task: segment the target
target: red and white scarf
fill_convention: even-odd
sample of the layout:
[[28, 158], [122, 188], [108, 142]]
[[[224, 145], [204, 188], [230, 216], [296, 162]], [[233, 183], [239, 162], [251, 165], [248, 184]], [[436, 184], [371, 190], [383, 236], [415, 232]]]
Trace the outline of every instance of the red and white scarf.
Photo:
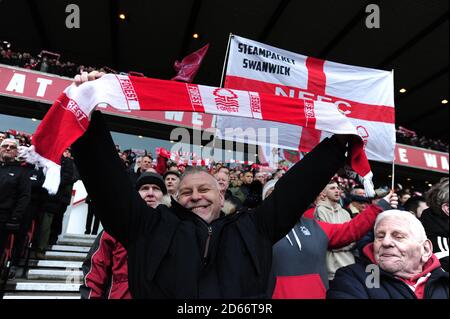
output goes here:
[[97, 80], [86, 82], [78, 86], [69, 86], [54, 103], [33, 135], [31, 148], [22, 150], [22, 155], [30, 162], [43, 167], [46, 178], [43, 186], [52, 194], [56, 193], [60, 182], [60, 161], [63, 151], [84, 134], [88, 127], [91, 114], [98, 104], [106, 104], [118, 110], [126, 112], [130, 110], [151, 111], [177, 111], [194, 112], [252, 118], [292, 124], [304, 127], [309, 127], [335, 134], [349, 134], [354, 136], [352, 143], [350, 164], [353, 170], [362, 177], [369, 197], [374, 194], [371, 182], [372, 175], [364, 149], [364, 145], [355, 128], [345, 116], [339, 112], [333, 104], [322, 102], [315, 102], [284, 97], [269, 94], [213, 87], [133, 76], [107, 74]]

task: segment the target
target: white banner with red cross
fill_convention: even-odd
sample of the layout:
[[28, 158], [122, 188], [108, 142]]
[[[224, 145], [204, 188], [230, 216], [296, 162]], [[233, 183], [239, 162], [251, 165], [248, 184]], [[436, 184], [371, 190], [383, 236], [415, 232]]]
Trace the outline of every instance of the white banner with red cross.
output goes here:
[[[225, 82], [225, 88], [250, 90], [301, 99], [328, 102], [328, 107], [334, 107], [347, 116], [365, 142], [365, 151], [369, 159], [386, 162], [394, 161], [395, 137], [395, 118], [393, 72], [342, 64], [313, 58], [287, 51], [237, 36], [231, 35]], [[261, 141], [232, 137], [236, 141], [308, 152], [325, 137], [324, 132], [311, 128], [253, 119], [217, 116], [217, 128], [222, 132], [227, 128], [257, 129], [266, 128], [267, 132], [272, 128], [278, 128], [278, 141]]]

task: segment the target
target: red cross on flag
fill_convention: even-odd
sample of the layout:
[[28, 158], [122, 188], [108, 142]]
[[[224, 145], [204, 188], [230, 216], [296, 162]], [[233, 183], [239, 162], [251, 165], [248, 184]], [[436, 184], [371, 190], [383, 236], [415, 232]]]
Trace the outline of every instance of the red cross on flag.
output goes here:
[[[394, 158], [395, 140], [395, 118], [393, 72], [342, 64], [313, 58], [287, 51], [237, 36], [231, 35], [224, 88], [247, 90], [267, 93], [310, 101], [324, 101], [331, 108], [336, 108], [348, 117], [365, 143], [365, 149], [368, 159], [386, 162], [392, 162]], [[301, 127], [287, 124], [244, 118], [235, 118], [224, 116], [217, 116], [217, 127], [225, 138], [232, 136], [235, 141], [307, 152], [316, 146], [326, 136], [325, 132], [314, 129], [314, 114], [311, 114], [311, 127]], [[265, 141], [259, 140], [260, 135], [246, 136], [235, 136], [223, 134], [226, 128], [240, 128], [245, 131], [249, 128], [258, 129], [265, 128], [267, 132]], [[278, 130], [278, 139], [274, 139], [274, 128]]]

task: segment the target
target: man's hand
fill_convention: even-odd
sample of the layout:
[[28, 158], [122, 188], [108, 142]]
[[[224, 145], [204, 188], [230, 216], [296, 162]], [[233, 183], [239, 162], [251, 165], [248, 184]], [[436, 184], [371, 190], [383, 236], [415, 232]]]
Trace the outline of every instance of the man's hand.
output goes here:
[[398, 197], [396, 193], [395, 193], [391, 190], [388, 195], [382, 198], [394, 209], [396, 209], [398, 206]]
[[341, 146], [342, 149], [347, 149], [347, 144], [351, 143], [351, 142], [354, 137], [354, 135], [348, 134], [335, 134], [331, 137]]
[[88, 74], [87, 72], [83, 72], [80, 74], [75, 76], [74, 80], [73, 85], [78, 86], [85, 82], [90, 81], [97, 79], [101, 77], [105, 74], [104, 72], [94, 71], [93, 71]]

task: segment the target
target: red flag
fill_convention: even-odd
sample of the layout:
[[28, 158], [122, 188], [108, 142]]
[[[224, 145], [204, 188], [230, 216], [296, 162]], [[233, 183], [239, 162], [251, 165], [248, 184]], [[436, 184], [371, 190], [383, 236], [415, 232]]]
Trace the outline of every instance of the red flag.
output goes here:
[[174, 65], [174, 69], [177, 71], [177, 75], [170, 80], [181, 81], [190, 83], [192, 82], [200, 67], [201, 62], [206, 54], [209, 47], [209, 42], [208, 44], [191, 54], [185, 57], [181, 62], [175, 61]]

